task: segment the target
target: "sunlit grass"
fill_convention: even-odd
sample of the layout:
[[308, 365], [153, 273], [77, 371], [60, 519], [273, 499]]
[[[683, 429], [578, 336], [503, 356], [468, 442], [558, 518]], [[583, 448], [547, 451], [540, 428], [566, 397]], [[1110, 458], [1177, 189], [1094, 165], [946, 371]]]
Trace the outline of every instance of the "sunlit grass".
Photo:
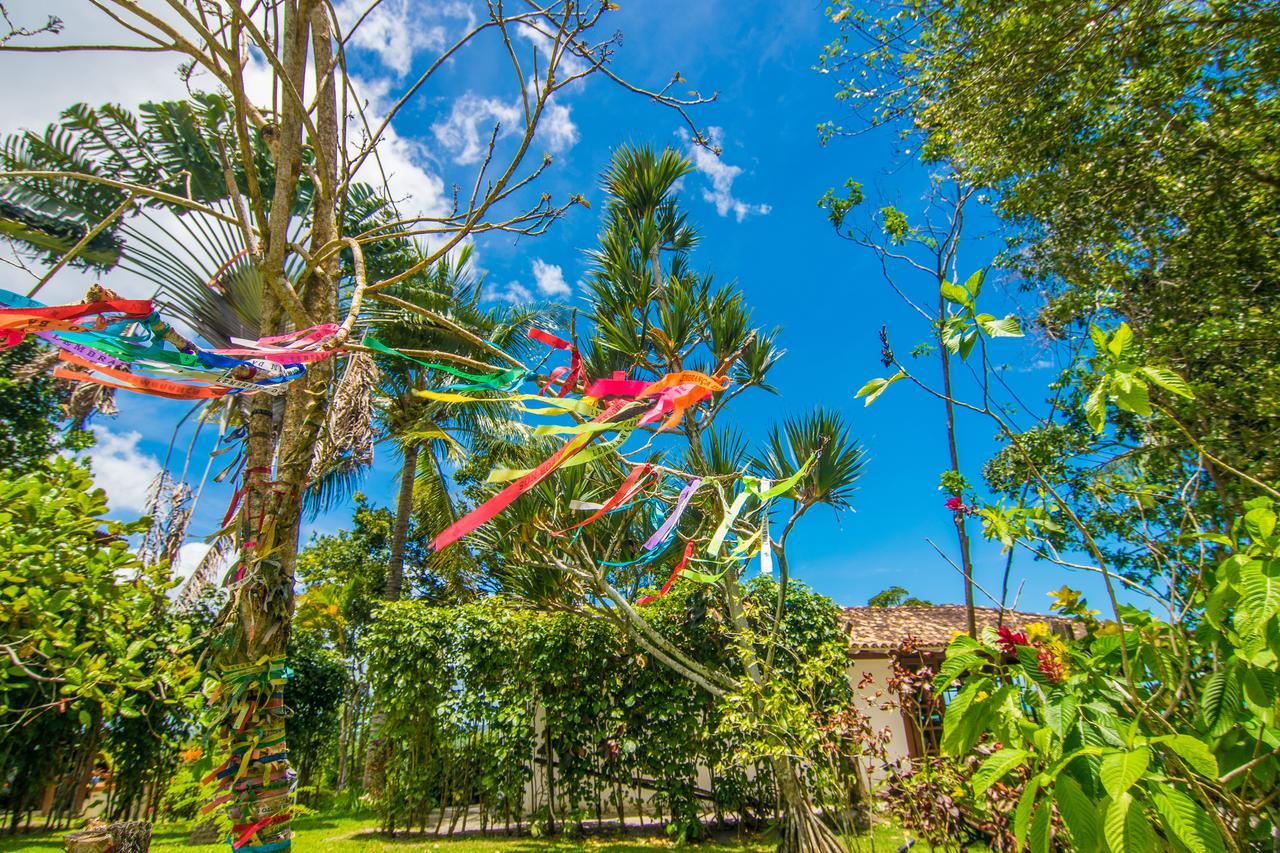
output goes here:
[[[615, 835], [590, 835], [581, 839], [535, 839], [524, 836], [507, 838], [494, 835], [440, 838], [408, 834], [390, 838], [377, 832], [377, 821], [369, 816], [338, 816], [312, 815], [295, 820], [295, 849], [301, 853], [369, 853], [442, 850], [448, 853], [479, 853], [483, 851], [505, 851], [509, 853], [549, 853], [585, 850], [618, 853], [675, 847], [674, 843], [659, 833]], [[164, 824], [156, 827], [151, 848], [154, 853], [221, 853], [229, 848], [224, 844], [188, 846], [189, 825], [181, 824]], [[689, 848], [709, 852], [765, 853], [775, 849], [775, 843], [760, 835], [741, 837], [730, 831]], [[15, 836], [0, 835], [0, 853], [50, 853], [63, 850], [62, 833], [41, 833]], [[899, 827], [879, 824], [873, 833], [846, 840], [850, 849], [859, 853], [894, 853], [907, 837]], [[932, 848], [918, 843], [912, 849], [913, 853], [926, 853]]]

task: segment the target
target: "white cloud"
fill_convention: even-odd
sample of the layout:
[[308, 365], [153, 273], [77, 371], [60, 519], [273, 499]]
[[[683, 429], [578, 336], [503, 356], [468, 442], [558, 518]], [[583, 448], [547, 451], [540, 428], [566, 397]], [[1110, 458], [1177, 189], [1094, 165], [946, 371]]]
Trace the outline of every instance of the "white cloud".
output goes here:
[[138, 447], [143, 436], [138, 432], [132, 431], [117, 434], [100, 424], [91, 427], [98, 441], [89, 451], [95, 484], [106, 491], [111, 511], [116, 514], [125, 511], [141, 513], [145, 511], [148, 491], [162, 469], [159, 462]]
[[[185, 97], [186, 90], [176, 71], [183, 58], [171, 53], [38, 53], [0, 52], [0, 78], [5, 79], [4, 113], [0, 120], [0, 128], [7, 132], [20, 128], [39, 130], [56, 119], [60, 112], [78, 101], [98, 105], [108, 102], [130, 104], [131, 99], [157, 99]], [[22, 40], [22, 44], [140, 44], [140, 39], [124, 30], [104, 14], [82, 0], [9, 0], [5, 5], [15, 25], [40, 27], [51, 14], [64, 20], [63, 33]], [[143, 7], [153, 7], [155, 3], [142, 3]]]
[[507, 104], [495, 98], [487, 98], [468, 92], [455, 101], [448, 117], [432, 125], [432, 130], [438, 142], [453, 154], [454, 160], [461, 165], [479, 162], [484, 156], [494, 124], [498, 125], [499, 137], [508, 136], [518, 131], [523, 112], [516, 103]]
[[554, 97], [547, 102], [540, 119], [537, 134], [551, 152], [559, 153], [570, 150], [577, 142], [579, 137], [577, 128], [571, 117], [571, 108], [567, 105], [559, 103]]
[[402, 77], [410, 71], [414, 57], [420, 51], [441, 51], [450, 35], [443, 21], [450, 19], [461, 19], [468, 30], [476, 24], [475, 13], [467, 3], [459, 2], [424, 3], [420, 0], [384, 0], [365, 15], [370, 8], [370, 0], [344, 0], [335, 7], [344, 36], [349, 36], [351, 45], [375, 53], [382, 65]]
[[170, 568], [172, 577], [176, 580], [185, 581], [189, 578], [212, 547], [206, 542], [187, 542], [180, 547], [176, 558]]
[[541, 259], [535, 258], [532, 262], [532, 270], [535, 281], [535, 286], [540, 294], [547, 297], [562, 297], [569, 296], [573, 291], [564, 278], [562, 266], [547, 263]]
[[[523, 104], [518, 98], [510, 102], [469, 92], [456, 99], [448, 116], [431, 125], [437, 142], [450, 153], [458, 164], [475, 164], [483, 159], [496, 124], [498, 131], [498, 139], [520, 134], [525, 128]], [[572, 119], [571, 107], [552, 98], [546, 103], [538, 122], [537, 138], [550, 153], [563, 153], [573, 147], [579, 139], [578, 128]], [[536, 96], [530, 88], [531, 103]]]
[[506, 286], [494, 289], [491, 293], [491, 298], [497, 301], [503, 301], [515, 304], [524, 304], [533, 301], [534, 293], [526, 286], [517, 281], [510, 281]]
[[[733, 183], [743, 171], [742, 167], [728, 165], [720, 157], [705, 147], [696, 145], [686, 136], [688, 143], [688, 153], [696, 169], [710, 180], [712, 187], [703, 189], [702, 195], [704, 200], [713, 204], [721, 218], [732, 214], [739, 223], [749, 215], [756, 214], [762, 215], [770, 212], [771, 206], [765, 203], [751, 204], [733, 195]], [[723, 129], [719, 127], [709, 127], [709, 140], [716, 149], [722, 148]]]

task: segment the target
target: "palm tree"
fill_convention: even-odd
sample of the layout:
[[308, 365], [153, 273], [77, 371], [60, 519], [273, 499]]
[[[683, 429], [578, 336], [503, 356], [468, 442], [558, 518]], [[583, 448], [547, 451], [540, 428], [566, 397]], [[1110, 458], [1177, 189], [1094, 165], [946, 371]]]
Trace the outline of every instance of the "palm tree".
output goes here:
[[[585, 610], [618, 622], [659, 661], [715, 696], [747, 696], [763, 730], [778, 733], [773, 768], [786, 815], [784, 849], [827, 852], [843, 849], [834, 835], [819, 819], [783, 725], [761, 699], [785, 676], [774, 658], [783, 623], [789, 567], [787, 551], [791, 531], [814, 506], [848, 509], [865, 454], [837, 413], [821, 409], [775, 426], [760, 451], [753, 455], [740, 433], [715, 422], [735, 398], [751, 389], [772, 390], [767, 375], [782, 353], [776, 346], [777, 332], [756, 328], [741, 290], [691, 269], [689, 256], [699, 237], [680, 207], [673, 187], [690, 166], [677, 152], [623, 147], [604, 176], [607, 199], [603, 227], [586, 285], [590, 333], [581, 350], [591, 376], [607, 376], [619, 370], [646, 381], [687, 370], [729, 377], [732, 389], [710, 396], [667, 434], [651, 434], [636, 450], [606, 453], [585, 464], [566, 468], [539, 484], [469, 542], [498, 587], [544, 606]], [[741, 671], [699, 658], [657, 632], [633, 602], [639, 589], [661, 584], [690, 540], [699, 543], [699, 557], [718, 564], [709, 589], [726, 613], [730, 646], [721, 659], [742, 661]], [[642, 561], [631, 560], [654, 529], [650, 513], [643, 504], [610, 514], [577, 532], [574, 541], [546, 536], [581, 519], [568, 506], [570, 500], [601, 502], [640, 463], [659, 464], [664, 475], [686, 483], [696, 476], [711, 486], [697, 492], [675, 535]], [[748, 594], [737, 560], [707, 554], [706, 545], [726, 514], [720, 493], [728, 500], [753, 483], [726, 535], [740, 547], [767, 535], [782, 574], [772, 618], [750, 623], [742, 605]], [[552, 445], [520, 440], [488, 446], [486, 461], [527, 467], [549, 454]], [[786, 500], [792, 505], [777, 537], [769, 534], [768, 516]], [[656, 488], [665, 503], [675, 498], [669, 480]], [[771, 495], [761, 478], [783, 484], [781, 494]], [[637, 401], [624, 411], [636, 415], [653, 401]]]
[[[459, 462], [465, 450], [503, 430], [511, 408], [499, 402], [473, 406], [453, 406], [423, 399], [415, 393], [459, 381], [451, 375], [428, 369], [419, 361], [380, 355], [378, 362], [381, 381], [374, 397], [374, 410], [384, 435], [397, 444], [402, 460], [385, 599], [398, 600], [403, 590], [405, 545], [411, 517], [415, 516], [429, 529], [443, 529], [457, 517], [457, 511], [446, 468]], [[373, 317], [378, 337], [402, 352], [445, 353], [487, 364], [503, 357], [520, 364], [510, 353], [519, 353], [526, 347], [524, 331], [539, 314], [527, 308], [480, 306], [484, 282], [472, 271], [473, 248], [467, 245], [452, 259], [446, 259], [388, 292], [408, 307], [385, 310]], [[434, 556], [432, 567], [457, 597], [466, 594], [469, 586], [466, 554], [460, 550]]]

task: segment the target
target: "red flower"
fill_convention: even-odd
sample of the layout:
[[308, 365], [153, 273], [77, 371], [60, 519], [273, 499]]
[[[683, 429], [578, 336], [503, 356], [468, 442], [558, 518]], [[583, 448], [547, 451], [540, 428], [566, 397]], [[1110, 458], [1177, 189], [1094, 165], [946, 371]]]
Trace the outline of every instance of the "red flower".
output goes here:
[[945, 506], [953, 512], [958, 513], [966, 511], [966, 508], [961, 497], [952, 495], [945, 502]]
[[1010, 655], [1016, 654], [1016, 646], [1026, 646], [1030, 644], [1027, 636], [1023, 631], [1015, 632], [1007, 626], [1001, 625], [998, 630], [998, 644], [1003, 652]]

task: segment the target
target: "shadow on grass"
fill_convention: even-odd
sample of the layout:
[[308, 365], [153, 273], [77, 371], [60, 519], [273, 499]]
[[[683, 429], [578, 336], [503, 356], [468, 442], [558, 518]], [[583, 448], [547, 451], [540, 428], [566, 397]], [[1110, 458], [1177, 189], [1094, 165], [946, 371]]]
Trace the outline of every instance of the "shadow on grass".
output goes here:
[[[552, 851], [577, 851], [587, 849], [604, 853], [638, 853], [672, 845], [658, 824], [629, 827], [620, 833], [616, 826], [597, 831], [589, 829], [577, 837], [556, 836], [544, 838], [479, 831], [456, 832], [451, 836], [414, 832], [399, 832], [394, 837], [374, 828], [367, 828], [344, 837], [351, 842], [422, 849], [438, 845], [443, 850], [455, 845], [476, 849], [469, 846], [488, 842], [505, 853], [548, 853]], [[773, 846], [762, 841], [758, 836], [743, 838], [735, 831], [714, 831], [705, 840], [689, 845], [699, 851], [735, 851], [770, 850]]]

